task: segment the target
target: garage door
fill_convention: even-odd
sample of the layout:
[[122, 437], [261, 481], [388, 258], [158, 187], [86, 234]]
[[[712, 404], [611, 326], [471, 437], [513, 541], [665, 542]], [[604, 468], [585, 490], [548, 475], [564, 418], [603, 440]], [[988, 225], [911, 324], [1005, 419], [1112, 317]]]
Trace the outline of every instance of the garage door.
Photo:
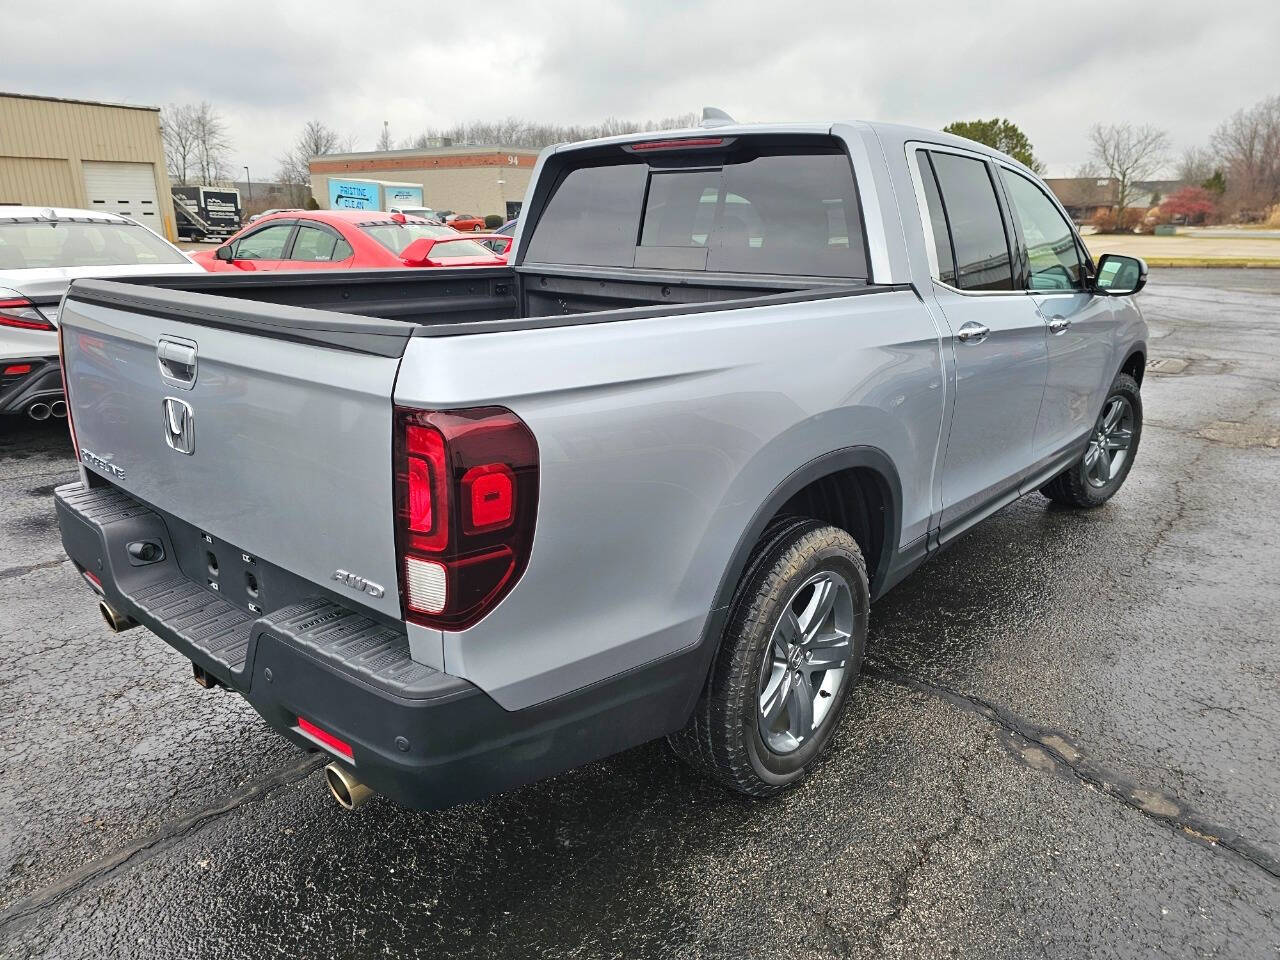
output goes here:
[[90, 209], [128, 216], [147, 226], [159, 235], [164, 236], [162, 217], [157, 200], [153, 165], [145, 163], [85, 161], [81, 164]]

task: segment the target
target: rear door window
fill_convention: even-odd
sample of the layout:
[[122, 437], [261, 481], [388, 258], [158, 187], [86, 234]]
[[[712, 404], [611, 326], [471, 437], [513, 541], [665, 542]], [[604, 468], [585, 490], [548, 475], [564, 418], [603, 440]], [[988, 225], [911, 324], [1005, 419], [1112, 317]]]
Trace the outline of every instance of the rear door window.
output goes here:
[[865, 279], [868, 275], [867, 256], [852, 169], [846, 154], [836, 149], [783, 147], [754, 149], [744, 142], [742, 149], [705, 155], [683, 154], [677, 162], [668, 157], [651, 164], [628, 157], [610, 165], [573, 169], [562, 179], [534, 230], [527, 253], [528, 261], [718, 272], [833, 277]]
[[938, 279], [947, 284], [955, 286], [956, 280], [953, 251], [945, 211], [943, 207], [934, 171], [927, 152], [919, 149], [916, 153], [919, 172], [924, 191], [932, 234], [931, 240], [935, 251], [939, 274]]
[[335, 233], [323, 228], [307, 224], [300, 224], [289, 258], [294, 261], [317, 262], [331, 262], [343, 260], [351, 256], [352, 251], [349, 245]]
[[995, 189], [987, 164], [983, 160], [932, 150], [930, 154], [935, 169], [954, 251], [957, 280], [955, 285], [962, 290], [989, 291], [1014, 289], [1012, 262], [1008, 240]]

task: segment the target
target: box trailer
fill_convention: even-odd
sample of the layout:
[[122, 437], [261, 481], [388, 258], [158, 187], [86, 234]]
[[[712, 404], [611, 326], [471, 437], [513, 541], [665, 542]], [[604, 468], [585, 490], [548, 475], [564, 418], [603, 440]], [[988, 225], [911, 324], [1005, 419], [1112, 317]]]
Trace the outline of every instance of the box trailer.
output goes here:
[[239, 230], [242, 224], [242, 210], [239, 191], [233, 188], [198, 186], [175, 186], [171, 188], [173, 194], [179, 237], [188, 240], [219, 239], [231, 236]]
[[361, 179], [329, 178], [328, 183], [328, 208], [333, 209], [357, 209], [388, 210], [394, 207], [423, 207], [423, 188], [420, 184]]

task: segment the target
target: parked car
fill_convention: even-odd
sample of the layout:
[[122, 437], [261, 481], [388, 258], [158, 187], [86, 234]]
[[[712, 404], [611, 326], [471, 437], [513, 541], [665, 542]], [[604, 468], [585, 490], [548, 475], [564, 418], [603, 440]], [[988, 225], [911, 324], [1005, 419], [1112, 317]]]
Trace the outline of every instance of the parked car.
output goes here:
[[303, 212], [303, 208], [270, 208], [259, 213], [251, 215], [248, 219], [247, 223], [253, 223], [264, 217], [280, 213], [292, 213]]
[[[83, 479], [55, 491], [64, 545], [114, 631], [144, 624], [191, 660], [196, 681], [241, 693], [283, 737], [331, 759], [325, 773], [336, 800], [354, 808], [375, 792], [412, 807], [436, 807], [506, 789], [664, 735], [687, 762], [733, 790], [764, 797], [792, 785], [816, 765], [846, 707], [862, 662], [871, 604], [943, 546], [1018, 497], [1036, 491], [1070, 508], [1097, 508], [1120, 490], [1139, 450], [1147, 328], [1132, 297], [1147, 280], [1142, 260], [1110, 254], [1094, 263], [1061, 206], [1034, 173], [1007, 156], [958, 137], [887, 124], [742, 125], [614, 138], [544, 151], [535, 171], [514, 266], [257, 278], [209, 276], [133, 284], [78, 280], [63, 307], [64, 362]], [[1105, 515], [1082, 526], [1080, 537], [1105, 537]]]
[[346, 209], [325, 211], [284, 212], [263, 217], [224, 244], [212, 250], [196, 252], [192, 258], [210, 272], [243, 272], [421, 266], [457, 266], [494, 265], [502, 262], [491, 251], [450, 228], [428, 220], [377, 211]]
[[454, 229], [463, 232], [483, 232], [486, 228], [484, 218], [470, 214], [451, 212], [443, 216], [443, 222]]
[[488, 249], [496, 256], [502, 257], [502, 262], [506, 263], [514, 240], [513, 236], [495, 232], [494, 233], [473, 235], [471, 239]]
[[200, 268], [185, 254], [142, 225], [121, 216], [79, 209], [0, 206], [0, 414], [25, 414], [37, 420], [66, 416], [58, 357], [57, 321], [59, 301], [72, 280], [78, 277], [118, 277], [172, 273], [201, 273]]

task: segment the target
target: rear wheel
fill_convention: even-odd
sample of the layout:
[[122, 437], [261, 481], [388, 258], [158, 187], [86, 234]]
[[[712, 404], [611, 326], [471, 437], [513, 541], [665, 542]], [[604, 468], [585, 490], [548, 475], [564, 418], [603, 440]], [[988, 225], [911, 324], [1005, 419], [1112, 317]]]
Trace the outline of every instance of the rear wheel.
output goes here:
[[701, 772], [736, 791], [759, 797], [776, 793], [808, 774], [828, 745], [862, 661], [868, 620], [869, 592], [864, 560], [857, 544], [847, 532], [810, 518], [775, 524], [761, 541], [736, 591], [725, 630], [708, 682], [687, 727], [669, 739], [678, 754]]
[[1130, 375], [1121, 373], [1114, 381], [1082, 456], [1065, 471], [1039, 489], [1042, 494], [1057, 503], [1080, 508], [1091, 508], [1100, 506], [1112, 497], [1122, 486], [1132, 466], [1141, 438], [1143, 410], [1138, 384]]

